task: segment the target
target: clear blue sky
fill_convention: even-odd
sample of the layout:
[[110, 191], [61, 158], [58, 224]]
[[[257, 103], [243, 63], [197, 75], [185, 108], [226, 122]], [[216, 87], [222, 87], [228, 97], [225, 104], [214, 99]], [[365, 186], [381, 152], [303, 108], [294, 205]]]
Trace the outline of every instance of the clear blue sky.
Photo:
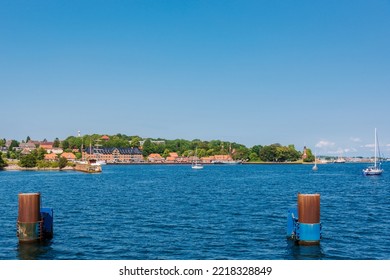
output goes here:
[[235, 141], [250, 147], [257, 144], [266, 145], [278, 142], [283, 145], [294, 144], [299, 151], [306, 145], [321, 154], [337, 155], [343, 151], [344, 156], [371, 155], [375, 126], [385, 155], [390, 156], [390, 97], [390, 1], [381, 0], [363, 1], [270, 1], [165, 0], [103, 1], [0, 1], [0, 76], [1, 116], [0, 138], [23, 140], [28, 136], [36, 140], [62, 138], [78, 133], [123, 134], [150, 137]]

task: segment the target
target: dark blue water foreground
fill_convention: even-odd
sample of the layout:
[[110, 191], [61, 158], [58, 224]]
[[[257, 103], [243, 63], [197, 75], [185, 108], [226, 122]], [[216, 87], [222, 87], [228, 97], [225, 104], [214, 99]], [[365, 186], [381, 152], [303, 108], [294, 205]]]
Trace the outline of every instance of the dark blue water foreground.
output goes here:
[[[390, 259], [390, 164], [384, 165], [385, 173], [378, 177], [364, 177], [360, 172], [365, 165], [355, 164], [320, 164], [318, 172], [313, 172], [310, 165], [267, 165], [207, 166], [202, 170], [193, 170], [188, 166], [104, 166], [102, 174], [86, 174], [74, 172], [35, 172], [5, 171], [0, 173], [0, 212], [2, 216], [0, 235], [0, 259], [222, 259]], [[42, 207], [54, 207], [54, 240], [42, 245], [19, 245], [16, 235], [16, 225], [19, 192], [41, 192]], [[323, 226], [323, 239], [320, 246], [310, 247], [299, 247], [286, 240], [286, 217], [288, 208], [295, 206], [298, 193], [321, 193], [321, 219]]]

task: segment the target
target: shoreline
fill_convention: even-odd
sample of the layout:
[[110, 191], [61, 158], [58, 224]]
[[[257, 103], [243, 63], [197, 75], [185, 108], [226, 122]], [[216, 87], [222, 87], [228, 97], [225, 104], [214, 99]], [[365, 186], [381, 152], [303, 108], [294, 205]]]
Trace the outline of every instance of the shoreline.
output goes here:
[[21, 167], [15, 164], [11, 164], [3, 168], [3, 171], [70, 171], [68, 170], [73, 171], [74, 169], [74, 167], [67, 166], [62, 169], [58, 168], [60, 167], [54, 168], [41, 168], [35, 167], [31, 168]]
[[[68, 166], [61, 169], [57, 168], [40, 168], [36, 167], [30, 168], [21, 167], [15, 164], [11, 164], [0, 170], [1, 171], [78, 171], [74, 167]], [[245, 165], [314, 165], [314, 162], [244, 162], [237, 164], [221, 164], [207, 163], [203, 163], [203, 165], [228, 166]], [[191, 165], [191, 163], [162, 163], [142, 162], [138, 163], [132, 162], [134, 163], [108, 163], [105, 165]], [[330, 164], [334, 163], [321, 163], [317, 162], [317, 165]], [[346, 162], [346, 164], [357, 163], [361, 163], [359, 162]]]

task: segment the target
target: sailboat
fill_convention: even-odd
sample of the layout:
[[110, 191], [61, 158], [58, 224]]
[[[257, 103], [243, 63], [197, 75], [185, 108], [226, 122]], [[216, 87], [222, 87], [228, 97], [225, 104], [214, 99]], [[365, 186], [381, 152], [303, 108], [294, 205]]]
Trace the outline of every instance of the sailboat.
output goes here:
[[[194, 160], [192, 163], [192, 169], [203, 169], [203, 165], [197, 160]], [[195, 154], [195, 158], [197, 158], [197, 150], [196, 148]]]
[[379, 151], [378, 144], [376, 128], [375, 129], [375, 140], [374, 147], [375, 147], [374, 154], [374, 165], [372, 166], [370, 166], [365, 169], [363, 169], [363, 174], [367, 176], [370, 175], [381, 175], [383, 171], [380, 166], [382, 164], [377, 164], [377, 156], [379, 155]]
[[317, 163], [316, 155], [315, 153], [314, 166], [312, 168], [313, 171], [317, 171], [318, 170]]

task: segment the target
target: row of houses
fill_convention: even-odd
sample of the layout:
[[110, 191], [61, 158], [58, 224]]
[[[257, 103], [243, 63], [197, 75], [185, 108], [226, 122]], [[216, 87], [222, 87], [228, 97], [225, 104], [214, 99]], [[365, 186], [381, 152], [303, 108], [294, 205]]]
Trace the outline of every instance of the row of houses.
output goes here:
[[200, 161], [203, 163], [224, 162], [234, 161], [233, 160], [231, 156], [232, 155], [216, 155], [207, 157], [203, 157], [199, 158], [195, 156], [187, 157], [181, 157], [176, 153], [169, 153], [169, 156], [165, 158], [161, 156], [161, 155], [157, 153], [153, 153], [148, 156], [148, 161], [154, 163], [190, 163], [196, 161]]
[[[65, 152], [62, 148], [58, 147], [54, 147], [54, 142], [42, 141], [37, 141], [29, 140], [28, 142], [24, 143], [20, 143], [18, 147], [15, 147], [15, 151], [20, 151], [22, 155], [23, 154], [28, 154], [32, 151], [38, 148], [42, 148], [42, 149], [46, 150], [47, 153], [53, 153], [57, 155], [60, 155]], [[7, 140], [6, 147], [7, 148], [9, 148], [10, 142], [9, 144]], [[74, 152], [79, 152], [78, 148], [71, 151]]]
[[143, 157], [142, 152], [139, 148], [135, 147], [129, 148], [109, 148], [87, 147], [82, 153], [82, 157], [85, 159], [93, 159], [99, 161], [104, 161], [107, 163], [140, 163], [145, 161]]
[[44, 155], [44, 159], [50, 161], [56, 161], [60, 158], [58, 157], [63, 157], [67, 159], [69, 161], [74, 162], [76, 159], [76, 157], [74, 153], [69, 152], [65, 152], [61, 154], [60, 155], [55, 153], [49, 153]]
[[[104, 161], [107, 163], [143, 163], [145, 160], [140, 149], [136, 147], [128, 148], [114, 148], [92, 147], [87, 147], [82, 153], [82, 159], [93, 159], [99, 161]], [[70, 152], [66, 152], [61, 148], [53, 146], [55, 142], [29, 140], [27, 143], [20, 143], [20, 145], [15, 149], [21, 151], [22, 154], [28, 154], [32, 151], [38, 148], [42, 148], [46, 150], [45, 158], [43, 159], [50, 161], [55, 161], [62, 157], [66, 158], [69, 161], [76, 161], [76, 155], [74, 154], [80, 151], [75, 149]], [[232, 157], [229, 155], [218, 155], [199, 158], [195, 156], [187, 157], [179, 156], [176, 152], [172, 152], [165, 158], [156, 153], [150, 154], [147, 158], [147, 162], [156, 163], [190, 163], [194, 161], [200, 161], [204, 163], [210, 163], [218, 161], [233, 161]]]

